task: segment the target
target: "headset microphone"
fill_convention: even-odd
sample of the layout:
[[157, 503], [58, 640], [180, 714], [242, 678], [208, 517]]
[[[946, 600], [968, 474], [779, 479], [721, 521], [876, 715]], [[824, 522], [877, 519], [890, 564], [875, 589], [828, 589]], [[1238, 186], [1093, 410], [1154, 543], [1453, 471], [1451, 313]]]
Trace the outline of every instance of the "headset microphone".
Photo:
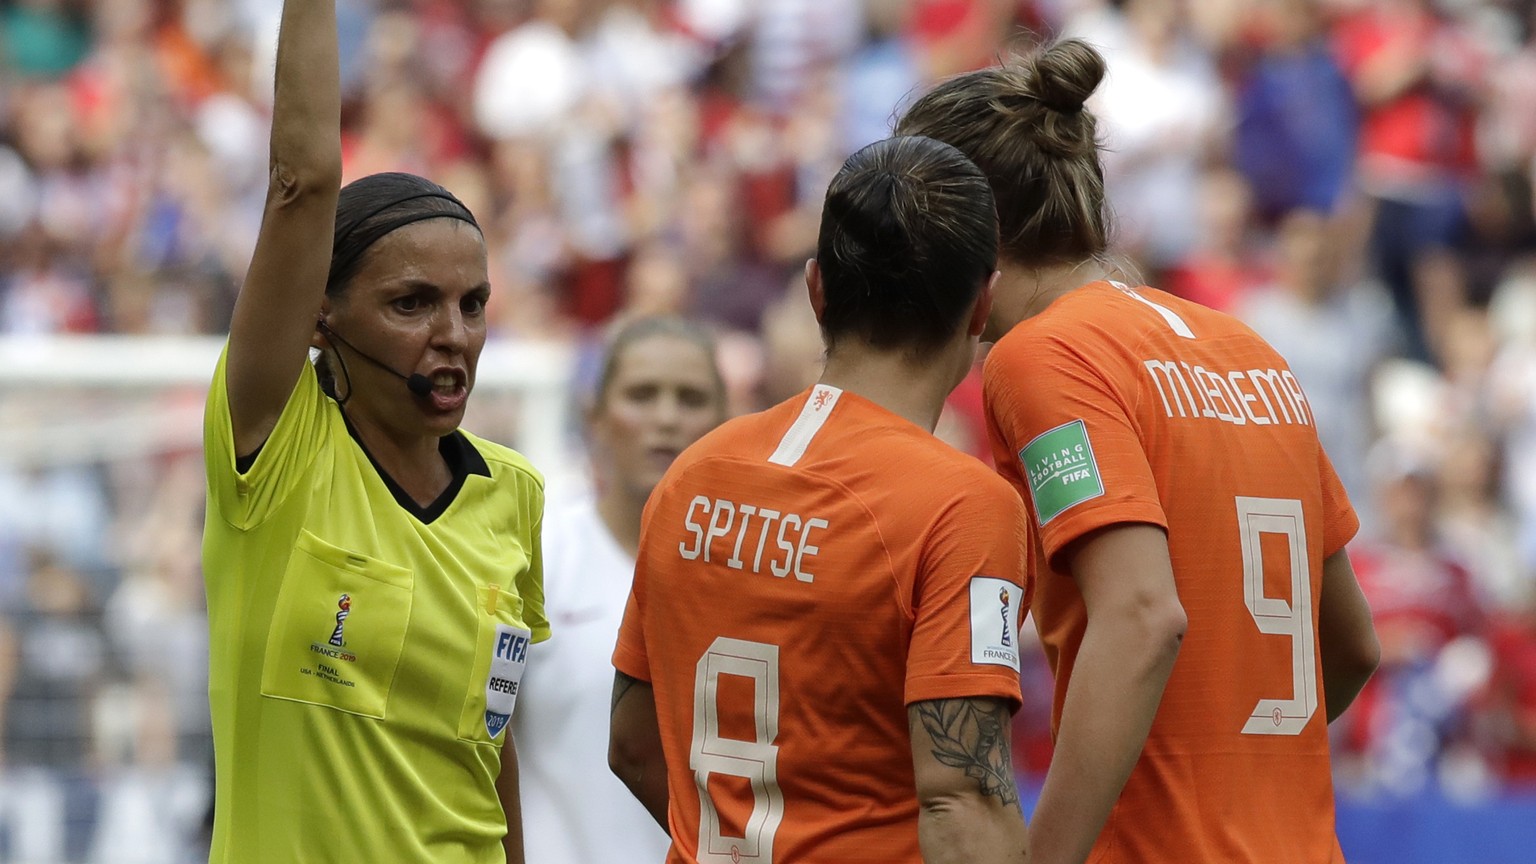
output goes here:
[[408, 390], [415, 396], [424, 398], [432, 392], [433, 388], [432, 382], [425, 376], [419, 373], [413, 373], [408, 376], [404, 376]]
[[429, 378], [419, 373], [403, 374], [381, 361], [358, 349], [338, 334], [322, 320], [317, 321], [317, 327], [365, 360], [405, 381], [407, 389], [416, 397], [423, 398], [429, 395], [433, 389], [433, 384]]

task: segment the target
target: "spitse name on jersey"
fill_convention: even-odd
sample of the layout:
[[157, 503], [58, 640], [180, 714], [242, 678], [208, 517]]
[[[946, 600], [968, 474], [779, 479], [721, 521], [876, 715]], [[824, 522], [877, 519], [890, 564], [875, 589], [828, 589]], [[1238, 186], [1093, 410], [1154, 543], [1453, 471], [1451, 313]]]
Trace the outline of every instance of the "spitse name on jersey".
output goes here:
[[[808, 557], [813, 557], [821, 550], [810, 542], [813, 531], [831, 527], [827, 519], [790, 512], [783, 513], [773, 508], [699, 495], [693, 498], [685, 514], [683, 527], [693, 540], [677, 544], [682, 559], [710, 562], [719, 554], [714, 552], [714, 542], [731, 534], [733, 525], [737, 526], [733, 545], [724, 561], [732, 569], [763, 573], [763, 553], [769, 536], [776, 537], [774, 551], [770, 552], [768, 567], [771, 574], [782, 579], [791, 573], [801, 582], [814, 582], [814, 574], [806, 569]], [[748, 538], [753, 529], [753, 516], [757, 516], [755, 550]], [[750, 569], [741, 557], [745, 540], [751, 561]], [[709, 517], [707, 522], [700, 521], [705, 514]]]

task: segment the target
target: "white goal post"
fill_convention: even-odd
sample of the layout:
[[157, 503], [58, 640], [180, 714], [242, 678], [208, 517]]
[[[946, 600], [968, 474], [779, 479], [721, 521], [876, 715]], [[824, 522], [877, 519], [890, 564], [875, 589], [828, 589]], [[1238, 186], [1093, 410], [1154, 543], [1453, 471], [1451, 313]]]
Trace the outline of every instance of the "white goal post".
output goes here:
[[[30, 468], [131, 459], [200, 446], [202, 402], [225, 337], [125, 336], [49, 336], [0, 336], [0, 467]], [[571, 461], [566, 431], [571, 415], [575, 350], [565, 343], [494, 339], [487, 343], [478, 365], [476, 389], [464, 427], [482, 436], [516, 448], [543, 470], [560, 472]]]

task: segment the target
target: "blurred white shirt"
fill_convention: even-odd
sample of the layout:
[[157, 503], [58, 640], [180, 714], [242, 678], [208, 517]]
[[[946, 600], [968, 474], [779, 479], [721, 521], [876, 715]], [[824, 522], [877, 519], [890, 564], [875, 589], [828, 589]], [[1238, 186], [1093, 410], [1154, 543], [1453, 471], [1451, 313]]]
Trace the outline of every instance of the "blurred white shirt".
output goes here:
[[514, 724], [519, 761], [526, 859], [537, 864], [589, 864], [593, 862], [633, 862], [637, 864], [662, 864], [670, 844], [666, 835], [610, 769], [607, 761], [610, 706], [614, 673], [611, 657], [632, 581], [634, 560], [619, 547], [598, 515], [594, 498], [587, 495], [546, 509], [543, 532], [546, 611], [552, 627], [552, 639], [532, 648]]
[[576, 107], [587, 86], [586, 73], [578, 46], [559, 27], [536, 19], [501, 35], [488, 48], [476, 77], [473, 96], [474, 116], [481, 131], [494, 138], [502, 139], [542, 135], [558, 127]]
[[1389, 301], [1371, 285], [1342, 288], [1321, 303], [1309, 304], [1278, 286], [1256, 292], [1245, 299], [1236, 313], [1283, 356], [1303, 388], [1315, 414], [1319, 438], [1361, 519], [1369, 524], [1374, 514], [1365, 463], [1374, 435], [1372, 427], [1372, 375], [1391, 347], [1392, 323]]

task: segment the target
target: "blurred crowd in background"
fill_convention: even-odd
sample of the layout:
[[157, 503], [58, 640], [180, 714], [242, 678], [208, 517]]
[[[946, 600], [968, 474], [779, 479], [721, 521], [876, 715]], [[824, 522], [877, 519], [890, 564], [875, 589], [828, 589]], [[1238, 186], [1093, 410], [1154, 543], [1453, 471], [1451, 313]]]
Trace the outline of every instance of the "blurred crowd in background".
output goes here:
[[[799, 273], [814, 244], [824, 186], [850, 151], [888, 134], [894, 115], [926, 83], [990, 63], [1054, 35], [1083, 35], [1106, 53], [1111, 74], [1089, 105], [1102, 120], [1118, 263], [1135, 279], [1241, 316], [1283, 352], [1311, 398], [1324, 442], [1365, 521], [1352, 553], [1385, 647], [1382, 669], [1334, 734], [1341, 795], [1396, 796], [1436, 786], [1467, 798], [1536, 785], [1536, 220], [1536, 0], [337, 0], [342, 32], [344, 162], [347, 179], [390, 169], [424, 174], [451, 188], [479, 215], [491, 251], [493, 340], [565, 340], [590, 359], [610, 322], [635, 313], [678, 310], [716, 326], [736, 412], [776, 403], [815, 380], [821, 348]], [[261, 217], [278, 0], [0, 0], [0, 334], [223, 334]], [[192, 859], [207, 800], [206, 637], [197, 562], [203, 477], [195, 451], [146, 458], [0, 468], [0, 860], [152, 862]], [[1040, 772], [1049, 758], [1048, 675], [1039, 659], [1028, 670], [1017, 734], [1021, 770]], [[975, 376], [956, 393], [940, 432], [959, 447], [986, 459]]]

